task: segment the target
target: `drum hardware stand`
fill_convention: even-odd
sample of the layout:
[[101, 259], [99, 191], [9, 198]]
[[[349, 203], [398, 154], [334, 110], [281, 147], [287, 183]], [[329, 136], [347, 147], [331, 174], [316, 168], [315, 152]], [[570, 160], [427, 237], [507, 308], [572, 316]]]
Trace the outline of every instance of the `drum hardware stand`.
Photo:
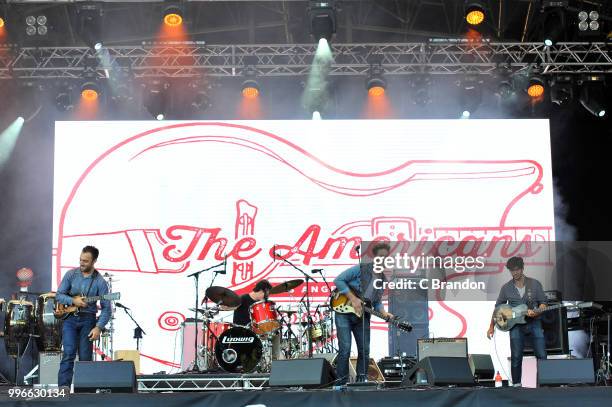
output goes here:
[[129, 311], [129, 308], [126, 307], [118, 303], [116, 304], [121, 308], [123, 308], [125, 312], [134, 323], [137, 326], [134, 330], [134, 334], [133, 339], [136, 339], [136, 350], [140, 351], [139, 350], [140, 341], [142, 338], [142, 334], [146, 335], [146, 333], [141, 327], [138, 323], [133, 317]]
[[597, 379], [596, 384], [602, 383], [607, 386], [608, 382], [612, 375], [611, 369], [610, 352], [610, 337], [611, 319], [611, 315], [609, 312], [606, 316], [607, 322], [607, 328], [608, 332], [607, 339], [607, 349], [606, 347], [606, 343], [602, 343], [602, 357], [600, 362], [600, 366], [597, 372]]
[[310, 281], [318, 284], [317, 280], [316, 280], [285, 258], [281, 256], [274, 252], [274, 256], [280, 259], [291, 266], [298, 271], [304, 275], [306, 282], [306, 291], [305, 295], [300, 302], [302, 302], [305, 296], [306, 299], [307, 317], [307, 326], [308, 348], [308, 357], [312, 358], [313, 353], [312, 348], [312, 340], [310, 331], [313, 325], [312, 317], [310, 313], [310, 302], [309, 287]]
[[[199, 296], [199, 277], [201, 273], [202, 273], [227, 264], [227, 257], [225, 257], [224, 261], [220, 263], [202, 270], [190, 274], [186, 277], [194, 277], [195, 281], [195, 300], [194, 321], [195, 325], [194, 346], [194, 363], [193, 367], [191, 371], [196, 372], [200, 372], [200, 368], [198, 364], [198, 336], [199, 332], [198, 323], [198, 318]], [[209, 287], [212, 286], [217, 275], [221, 273], [225, 273], [225, 271], [221, 272], [216, 270], [212, 280]], [[205, 364], [204, 369], [207, 370], [208, 368], [208, 361], [205, 357]], [[206, 304], [207, 297], [205, 295], [203, 302]]]
[[[112, 311], [110, 320], [109, 335], [109, 340], [110, 344], [109, 348], [109, 352], [102, 352], [105, 353], [110, 353], [111, 360], [114, 356], [114, 316], [113, 316], [115, 309], [111, 306], [111, 311]], [[109, 292], [112, 293], [113, 291], [112, 282], [113, 284], [113, 274], [105, 273], [103, 277], [108, 278], [108, 282]], [[102, 360], [104, 360], [104, 356], [103, 358]]]

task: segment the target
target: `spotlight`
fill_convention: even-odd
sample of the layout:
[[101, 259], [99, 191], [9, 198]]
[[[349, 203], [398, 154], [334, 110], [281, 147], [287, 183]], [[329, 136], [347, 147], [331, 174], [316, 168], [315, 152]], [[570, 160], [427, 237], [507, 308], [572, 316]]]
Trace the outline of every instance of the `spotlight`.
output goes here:
[[414, 104], [420, 106], [424, 106], [431, 103], [430, 91], [431, 81], [430, 77], [427, 75], [418, 75], [410, 81], [410, 86], [412, 90], [412, 98]]
[[476, 26], [481, 24], [485, 19], [485, 8], [481, 2], [473, 1], [466, 1], [464, 8], [464, 12], [465, 18], [468, 24], [472, 26]]
[[5, 22], [4, 18], [0, 17], [0, 28], [3, 28], [5, 26]]
[[26, 34], [29, 36], [33, 36], [37, 34], [41, 36], [45, 36], [48, 32], [47, 23], [47, 17], [44, 15], [35, 16], [33, 15], [29, 15], [25, 17], [26, 27]]
[[584, 36], [590, 36], [594, 35], [596, 36], [600, 34], [600, 16], [598, 11], [594, 10], [587, 11], [583, 10], [577, 14], [578, 20], [578, 25], [579, 35]]
[[529, 83], [527, 89], [527, 94], [533, 99], [538, 99], [542, 97], [545, 91], [544, 82], [539, 76], [533, 76], [529, 78]]
[[258, 97], [260, 92], [260, 90], [258, 82], [254, 79], [246, 79], [242, 84], [242, 95], [246, 98], [253, 99]]
[[322, 120], [322, 117], [319, 111], [314, 111], [312, 115], [312, 120]]
[[604, 88], [604, 79], [600, 76], [589, 76], [584, 79], [579, 99], [582, 106], [590, 113], [597, 117], [603, 118], [606, 114], [606, 108]]
[[463, 117], [466, 118], [476, 111], [482, 101], [482, 81], [475, 77], [469, 77], [457, 84], [461, 87], [460, 100], [461, 108], [463, 112]]
[[462, 112], [462, 116], [460, 116], [464, 119], [468, 119], [469, 118], [471, 114], [470, 111], [466, 110]]
[[314, 37], [316, 41], [318, 41], [323, 38], [330, 42], [332, 37], [336, 32], [336, 19], [335, 0], [323, 1], [315, 1], [311, 0], [309, 3], [308, 13], [310, 24], [310, 32]]
[[94, 82], [89, 81], [84, 83], [81, 87], [81, 97], [84, 101], [89, 102], [93, 102], [99, 99], [100, 93], [100, 89], [98, 85]]
[[150, 85], [145, 88], [144, 103], [143, 102], [145, 108], [152, 116], [158, 120], [163, 120], [167, 113], [170, 106], [170, 91], [169, 93], [170, 84], [166, 82], [153, 81]]
[[167, 7], [164, 11], [163, 21], [166, 26], [171, 27], [177, 27], [183, 24], [183, 13], [181, 9], [178, 5], [174, 5]]
[[383, 77], [383, 69], [379, 66], [372, 66], [366, 83], [366, 88], [368, 91], [368, 95], [374, 97], [379, 97], [385, 95], [386, 86], [386, 82]]
[[73, 97], [73, 87], [67, 84], [63, 84], [58, 87], [58, 90], [55, 99], [55, 105], [58, 110], [63, 112], [72, 110], [74, 108]]
[[551, 81], [550, 86], [550, 96], [551, 102], [556, 104], [560, 106], [566, 104], [573, 99], [573, 88], [572, 77], [567, 75], [563, 75], [555, 78]]

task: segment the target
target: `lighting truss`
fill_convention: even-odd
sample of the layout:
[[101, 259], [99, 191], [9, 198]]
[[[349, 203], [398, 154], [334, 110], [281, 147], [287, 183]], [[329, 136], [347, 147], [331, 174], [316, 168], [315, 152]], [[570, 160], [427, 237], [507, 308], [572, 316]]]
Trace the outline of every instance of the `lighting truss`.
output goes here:
[[[428, 43], [358, 44], [333, 44], [334, 62], [330, 69], [329, 75], [367, 75], [371, 66], [371, 57], [379, 58], [387, 76], [417, 74], [492, 74], [502, 68], [513, 73], [528, 72], [535, 67], [543, 74], [559, 74], [612, 73], [612, 60], [611, 45], [604, 43], [559, 43], [552, 47], [539, 43], [436, 42]], [[198, 43], [173, 43], [133, 46], [105, 47], [109, 55], [93, 69], [99, 78], [106, 78], [108, 72], [118, 68], [130, 71], [136, 78], [173, 77], [200, 77], [204, 75], [218, 77], [229, 77], [238, 76], [247, 61], [257, 77], [294, 76], [303, 76], [309, 73], [316, 49], [315, 44], [299, 45], [290, 44], [270, 45], [205, 45]], [[92, 60], [97, 61], [95, 50], [83, 47], [46, 47], [37, 48], [16, 47], [0, 50], [0, 79], [36, 79], [81, 78], [84, 72], [92, 69]]]

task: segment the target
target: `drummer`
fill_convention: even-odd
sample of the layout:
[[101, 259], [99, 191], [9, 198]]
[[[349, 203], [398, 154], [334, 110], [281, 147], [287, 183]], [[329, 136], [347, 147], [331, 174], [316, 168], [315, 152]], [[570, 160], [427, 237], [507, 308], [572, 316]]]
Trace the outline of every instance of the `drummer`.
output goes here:
[[255, 286], [252, 291], [247, 294], [245, 294], [240, 297], [241, 301], [240, 305], [234, 310], [233, 321], [234, 324], [242, 326], [249, 326], [251, 323], [251, 319], [249, 310], [251, 305], [258, 301], [262, 301], [268, 297], [269, 291], [272, 287], [268, 280], [265, 279], [258, 282]]

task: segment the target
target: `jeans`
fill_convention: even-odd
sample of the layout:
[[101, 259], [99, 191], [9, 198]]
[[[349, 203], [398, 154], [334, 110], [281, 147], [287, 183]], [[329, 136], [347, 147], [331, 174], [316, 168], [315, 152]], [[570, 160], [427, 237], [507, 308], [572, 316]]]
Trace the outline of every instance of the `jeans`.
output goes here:
[[88, 313], [81, 313], [76, 316], [70, 316], [63, 322], [62, 335], [63, 354], [58, 375], [58, 386], [70, 386], [72, 382], [74, 361], [78, 350], [79, 361], [92, 361], [93, 343], [88, 338], [89, 332], [96, 326], [96, 318], [94, 314]]
[[335, 313], [335, 319], [339, 350], [336, 362], [337, 384], [347, 384], [349, 375], [349, 361], [351, 350], [351, 331], [356, 341], [358, 351], [357, 370], [357, 381], [365, 381], [366, 377], [366, 371], [369, 359], [370, 337], [370, 317], [367, 313], [362, 319], [353, 314], [345, 314]]
[[511, 364], [512, 383], [521, 383], [522, 371], [522, 364], [524, 345], [525, 335], [530, 334], [533, 341], [533, 346], [535, 354], [538, 359], [547, 359], [544, 333], [540, 319], [532, 319], [525, 324], [516, 325], [515, 327], [510, 330]]

